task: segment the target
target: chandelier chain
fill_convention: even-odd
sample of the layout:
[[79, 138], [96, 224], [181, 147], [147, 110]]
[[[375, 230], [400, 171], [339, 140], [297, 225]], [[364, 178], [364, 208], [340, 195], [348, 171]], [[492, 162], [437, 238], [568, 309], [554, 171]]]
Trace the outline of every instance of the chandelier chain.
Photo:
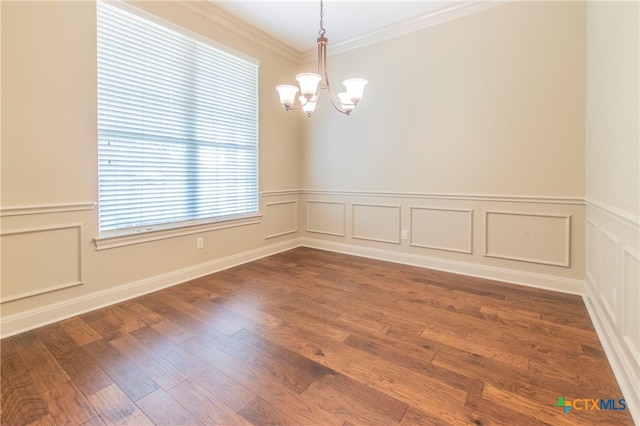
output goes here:
[[323, 16], [323, 0], [321, 0], [320, 3], [320, 26], [319, 35], [322, 37], [324, 37], [326, 30], [324, 29]]

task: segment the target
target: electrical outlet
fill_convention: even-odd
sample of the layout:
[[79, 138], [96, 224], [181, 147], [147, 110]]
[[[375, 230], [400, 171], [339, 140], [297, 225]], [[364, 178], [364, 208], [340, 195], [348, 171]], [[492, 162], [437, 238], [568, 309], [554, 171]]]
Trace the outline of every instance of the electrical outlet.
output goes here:
[[204, 238], [202, 237], [198, 237], [196, 241], [196, 245], [198, 249], [202, 249], [204, 246]]
[[402, 238], [403, 240], [407, 240], [408, 238], [408, 230], [404, 229], [402, 231]]

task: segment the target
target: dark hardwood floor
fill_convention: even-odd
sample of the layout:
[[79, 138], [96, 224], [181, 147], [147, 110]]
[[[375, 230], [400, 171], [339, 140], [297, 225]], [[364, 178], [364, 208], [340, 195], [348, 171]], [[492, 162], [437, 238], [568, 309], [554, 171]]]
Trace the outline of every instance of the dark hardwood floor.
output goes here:
[[580, 297], [316, 250], [299, 248], [1, 340], [1, 425], [203, 424], [210, 425], [254, 424], [359, 425], [539, 425], [633, 425], [628, 410], [595, 410], [585, 401], [565, 413], [555, 405], [561, 395], [567, 401], [623, 398]]

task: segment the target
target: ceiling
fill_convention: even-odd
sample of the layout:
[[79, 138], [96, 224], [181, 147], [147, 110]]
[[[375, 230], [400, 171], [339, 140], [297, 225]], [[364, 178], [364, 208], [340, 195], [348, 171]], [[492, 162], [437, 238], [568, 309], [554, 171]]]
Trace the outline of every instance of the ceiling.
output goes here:
[[[461, 2], [457, 1], [433, 0], [429, 1], [411, 0], [381, 1], [345, 0], [324, 0], [324, 26], [330, 45], [338, 43], [346, 43], [361, 36], [386, 29], [445, 9]], [[315, 50], [320, 24], [320, 0], [208, 0], [213, 4], [301, 53]]]

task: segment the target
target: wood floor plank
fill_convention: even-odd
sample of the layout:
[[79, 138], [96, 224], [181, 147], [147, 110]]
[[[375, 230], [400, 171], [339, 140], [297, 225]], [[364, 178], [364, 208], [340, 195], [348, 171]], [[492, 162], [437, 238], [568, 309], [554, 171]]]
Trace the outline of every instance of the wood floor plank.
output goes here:
[[152, 380], [165, 390], [171, 389], [187, 379], [188, 377], [159, 356], [154, 356], [153, 352], [147, 350], [144, 344], [143, 344], [129, 334], [124, 334], [109, 343], [130, 360]]
[[250, 423], [235, 411], [223, 402], [191, 380], [187, 380], [169, 391], [169, 394], [196, 418], [202, 423], [206, 425], [250, 425]]
[[294, 419], [284, 411], [274, 406], [261, 398], [256, 398], [239, 412], [247, 421], [254, 425], [293, 425], [298, 424]]
[[57, 358], [60, 364], [75, 385], [85, 397], [95, 393], [113, 384], [112, 380], [104, 371], [84, 349], [80, 348], [62, 355]]
[[96, 413], [89, 403], [72, 382], [67, 382], [44, 393], [43, 397], [47, 403], [49, 411], [56, 425], [65, 425], [69, 424], [74, 425], [81, 424], [95, 417]]
[[1, 340], [0, 351], [1, 356], [0, 369], [0, 384], [1, 388], [0, 397], [2, 409], [1, 424], [14, 425], [33, 422], [48, 414], [47, 402], [41, 397], [41, 393], [29, 374], [26, 367], [14, 346], [12, 338]]
[[204, 424], [199, 421], [188, 411], [163, 389], [159, 389], [137, 401], [136, 404], [149, 419], [154, 423], [160, 425], [169, 425], [173, 426], [184, 425], [200, 425]]
[[408, 405], [377, 390], [340, 374], [336, 373], [324, 376], [314, 383], [303, 393], [321, 407], [353, 424], [397, 424], [402, 418], [407, 409]]
[[91, 395], [87, 398], [102, 420], [107, 425], [134, 425], [138, 426], [153, 425], [150, 419], [142, 413], [142, 411], [135, 405], [119, 387], [113, 384]]
[[17, 352], [21, 358], [24, 364], [29, 366], [28, 371], [34, 383], [39, 388], [40, 392], [44, 392], [64, 383], [69, 381], [69, 377], [54, 356], [38, 338], [35, 332], [29, 332], [12, 337]]
[[85, 322], [79, 317], [74, 317], [61, 321], [60, 324], [67, 334], [75, 341], [77, 345], [82, 346], [97, 340], [101, 339], [101, 336]]
[[212, 424], [397, 425], [632, 425], [628, 410], [563, 410], [555, 405], [559, 395], [571, 400], [583, 398], [623, 399], [581, 297], [427, 269], [301, 247], [221, 271], [192, 281], [97, 310], [0, 341], [0, 423], [10, 425]]
[[94, 360], [109, 376], [127, 396], [134, 402], [160, 387], [132, 362], [129, 360], [106, 341], [102, 340], [88, 344], [84, 348]]
[[183, 343], [186, 348], [200, 357], [245, 387], [255, 392], [260, 397], [271, 404], [278, 407], [286, 407], [288, 413], [296, 419], [296, 423], [304, 424], [341, 425], [343, 420], [329, 413], [306, 398], [302, 396], [288, 385], [273, 372], [263, 371], [245, 363], [222, 351], [211, 342], [204, 342], [193, 339]]
[[256, 397], [254, 393], [223, 373], [217, 368], [207, 363], [181, 346], [176, 344], [151, 328], [147, 327], [132, 332], [134, 336], [153, 352], [161, 356], [182, 373], [237, 411], [241, 409]]

